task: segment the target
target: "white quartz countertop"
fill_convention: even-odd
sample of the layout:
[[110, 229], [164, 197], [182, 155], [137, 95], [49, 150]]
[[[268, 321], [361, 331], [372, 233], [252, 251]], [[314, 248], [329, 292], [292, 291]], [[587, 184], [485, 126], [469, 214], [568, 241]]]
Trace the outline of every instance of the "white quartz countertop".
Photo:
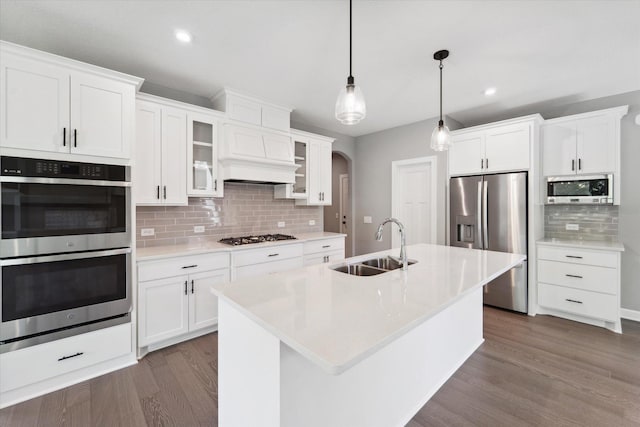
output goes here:
[[595, 241], [573, 240], [553, 238], [545, 238], [537, 241], [537, 243], [541, 245], [555, 246], [601, 250], [610, 250], [623, 252], [624, 248], [623, 244], [619, 242]]
[[165, 258], [175, 256], [182, 256], [223, 251], [234, 251], [252, 249], [289, 244], [302, 243], [306, 241], [319, 240], [346, 236], [346, 234], [326, 232], [315, 232], [313, 233], [303, 233], [295, 235], [296, 240], [288, 240], [233, 246], [209, 240], [194, 240], [191, 244], [171, 245], [138, 248], [136, 252], [137, 261], [144, 261]]
[[[405, 272], [400, 269], [369, 277], [354, 276], [332, 270], [328, 264], [319, 265], [216, 285], [213, 292], [288, 345], [330, 373], [339, 374], [425, 321], [473, 290], [485, 284], [525, 260], [525, 255], [502, 253], [436, 245], [419, 244], [406, 247], [409, 258], [418, 261]], [[382, 255], [398, 255], [395, 249], [347, 259], [348, 264]]]

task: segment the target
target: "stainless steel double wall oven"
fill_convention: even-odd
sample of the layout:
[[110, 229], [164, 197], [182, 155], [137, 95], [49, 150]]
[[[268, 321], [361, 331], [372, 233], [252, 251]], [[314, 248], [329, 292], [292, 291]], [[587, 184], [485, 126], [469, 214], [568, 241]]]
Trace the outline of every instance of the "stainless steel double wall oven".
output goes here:
[[131, 305], [131, 201], [130, 170], [128, 166], [120, 166], [10, 157], [2, 156], [0, 160], [1, 212], [1, 254], [0, 353], [129, 321]]

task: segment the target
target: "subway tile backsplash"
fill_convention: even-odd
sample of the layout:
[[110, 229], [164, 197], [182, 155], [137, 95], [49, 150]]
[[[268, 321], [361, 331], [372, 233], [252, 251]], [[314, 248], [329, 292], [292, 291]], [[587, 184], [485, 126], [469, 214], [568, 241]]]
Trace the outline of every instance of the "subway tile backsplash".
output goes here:
[[[273, 185], [238, 183], [224, 183], [224, 198], [189, 198], [189, 206], [137, 206], [136, 225], [137, 247], [184, 244], [200, 239], [216, 241], [222, 238], [236, 236], [273, 233], [294, 234], [323, 231], [323, 207], [315, 207], [295, 206], [294, 200], [279, 200], [273, 198]], [[141, 236], [141, 228], [154, 228], [155, 236]], [[204, 226], [204, 233], [194, 233], [194, 226]], [[285, 228], [276, 227], [279, 221], [285, 221]], [[315, 220], [315, 225], [309, 226], [309, 220]]]
[[[545, 237], [578, 240], [603, 241], [618, 241], [618, 227], [619, 207], [611, 205], [546, 205], [544, 212], [544, 221]], [[574, 231], [566, 230], [566, 224], [577, 224], [580, 230]]]

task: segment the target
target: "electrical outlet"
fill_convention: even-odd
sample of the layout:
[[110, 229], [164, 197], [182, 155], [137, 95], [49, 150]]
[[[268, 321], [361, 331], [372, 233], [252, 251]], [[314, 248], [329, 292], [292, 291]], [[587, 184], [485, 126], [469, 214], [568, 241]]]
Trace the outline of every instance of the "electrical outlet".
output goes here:
[[201, 226], [194, 226], [194, 233], [204, 233], [205, 231], [205, 226], [199, 225]]
[[364, 223], [367, 224], [371, 224], [372, 222], [372, 217], [370, 216], [364, 216]]
[[141, 236], [154, 236], [155, 234], [154, 228], [142, 228], [141, 231]]
[[565, 229], [569, 231], [579, 231], [579, 224], [575, 224], [567, 223], [565, 225]]
[[284, 221], [280, 221], [277, 223], [277, 227], [279, 228], [283, 228], [285, 227], [285, 223]]
[[314, 226], [316, 224], [315, 220], [309, 220], [308, 224], [311, 226]]
[[339, 214], [337, 211], [335, 214], [335, 218], [338, 219], [339, 219]]

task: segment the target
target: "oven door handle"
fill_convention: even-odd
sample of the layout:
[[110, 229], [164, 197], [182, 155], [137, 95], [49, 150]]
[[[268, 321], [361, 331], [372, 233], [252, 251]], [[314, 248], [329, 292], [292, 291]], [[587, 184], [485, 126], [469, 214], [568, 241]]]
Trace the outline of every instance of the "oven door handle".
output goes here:
[[121, 187], [130, 187], [132, 182], [118, 181], [96, 180], [61, 178], [49, 178], [27, 177], [5, 176], [0, 177], [0, 182], [12, 183], [45, 184], [57, 184], [80, 185], [100, 186]]
[[122, 248], [120, 249], [116, 249], [100, 251], [81, 252], [53, 255], [29, 257], [25, 258], [17, 258], [5, 259], [0, 261], [0, 266], [11, 266], [28, 264], [32, 264], [61, 261], [80, 259], [86, 259], [114, 255], [129, 254], [132, 252], [131, 248]]

